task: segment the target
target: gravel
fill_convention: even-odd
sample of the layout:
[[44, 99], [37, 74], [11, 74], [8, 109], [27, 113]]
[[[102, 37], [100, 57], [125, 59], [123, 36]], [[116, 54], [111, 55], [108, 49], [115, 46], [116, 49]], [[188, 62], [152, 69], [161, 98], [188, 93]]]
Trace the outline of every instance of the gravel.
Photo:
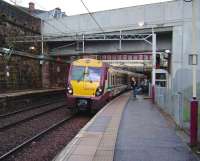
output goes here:
[[18, 125], [14, 127], [10, 128], [6, 130], [0, 131], [0, 155], [4, 154], [6, 152], [17, 145], [21, 143], [27, 139], [31, 137], [45, 129], [51, 125], [61, 120], [67, 116], [70, 116], [69, 111], [67, 108], [63, 107], [63, 108], [53, 111], [41, 116]]
[[6, 161], [51, 161], [56, 155], [58, 153], [64, 148], [79, 131], [90, 119], [92, 117], [81, 115], [80, 115], [65, 123], [61, 126], [55, 129], [51, 132], [39, 139], [33, 142], [18, 152], [9, 157], [4, 160]]
[[54, 103], [48, 105], [42, 106], [38, 108], [32, 109], [28, 111], [26, 111], [12, 115], [8, 117], [4, 118], [0, 118], [0, 128], [7, 125], [14, 123], [18, 121], [23, 120], [30, 117], [35, 115], [39, 113], [41, 113], [48, 110], [53, 109], [62, 105], [64, 105], [67, 103], [63, 101], [62, 102]]

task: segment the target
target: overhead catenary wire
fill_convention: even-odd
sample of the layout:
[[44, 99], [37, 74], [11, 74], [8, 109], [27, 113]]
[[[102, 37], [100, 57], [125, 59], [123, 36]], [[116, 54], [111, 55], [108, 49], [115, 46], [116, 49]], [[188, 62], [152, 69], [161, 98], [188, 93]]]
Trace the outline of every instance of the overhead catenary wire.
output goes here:
[[43, 22], [47, 24], [53, 28], [57, 31], [58, 31], [59, 34], [60, 32], [61, 36], [63, 34], [67, 34], [61, 30], [50, 23], [46, 21], [43, 19], [41, 19]]
[[73, 45], [77, 43], [75, 41], [74, 43], [68, 44], [54, 48], [52, 50], [60, 49], [64, 47], [68, 47]]
[[95, 18], [86, 5], [83, 1], [84, 0], [80, 0], [83, 5], [87, 11], [90, 16], [94, 21], [102, 32], [105, 33], [104, 29], [102, 28], [100, 24], [99, 24]]

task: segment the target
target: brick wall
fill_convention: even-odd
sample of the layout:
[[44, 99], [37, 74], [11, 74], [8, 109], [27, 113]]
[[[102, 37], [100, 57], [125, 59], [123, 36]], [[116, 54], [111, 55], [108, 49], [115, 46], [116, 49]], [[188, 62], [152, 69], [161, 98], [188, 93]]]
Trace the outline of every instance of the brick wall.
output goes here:
[[[0, 47], [12, 47], [15, 49], [13, 50], [29, 52], [29, 47], [33, 45], [40, 45], [37, 43], [18, 43], [14, 41], [9, 40], [10, 37], [37, 35], [41, 34], [40, 33], [40, 19], [36, 18], [25, 12], [19, 8], [11, 5], [3, 1], [0, 1]], [[0, 56], [0, 93], [8, 91], [22, 90], [27, 89], [32, 89], [41, 88], [41, 67], [38, 60], [20, 56], [12, 55], [9, 61], [5, 60], [5, 57]], [[9, 71], [9, 75], [7, 75], [8, 73]]]
[[[9, 62], [7, 64], [6, 62], [2, 56], [0, 56], [0, 93], [3, 93], [7, 91], [11, 91], [29, 89], [37, 89], [42, 87], [41, 80], [41, 67], [38, 60], [28, 58], [19, 56], [12, 56]], [[9, 75], [7, 75], [7, 72], [9, 72]]]
[[[55, 87], [65, 87], [66, 71], [66, 64], [62, 64], [57, 62], [51, 61], [45, 62], [42, 66], [38, 59], [34, 59], [15, 55], [11, 55], [11, 59], [7, 62], [4, 57], [0, 55], [0, 93], [11, 91], [30, 89], [48, 88]], [[36, 50], [31, 54], [37, 55], [41, 54], [41, 42], [21, 42], [21, 43], [14, 41], [15, 37], [24, 36], [31, 36], [40, 35], [40, 28], [41, 20], [30, 15], [26, 9], [22, 8], [16, 7], [9, 4], [3, 1], [0, 1], [0, 47], [13, 47], [15, 51], [22, 51], [25, 53], [30, 53], [29, 46], [35, 46]], [[45, 45], [45, 51], [48, 52], [48, 47]], [[10, 72], [8, 77], [7, 72]]]
[[39, 45], [36, 43], [37, 44], [31, 43], [16, 43], [12, 38], [12, 42], [10, 39], [11, 37], [14, 38], [18, 36], [21, 36], [40, 35], [40, 25], [41, 20], [32, 16], [26, 11], [26, 12], [21, 8], [13, 6], [3, 1], [0, 1], [0, 46], [8, 46], [6, 47], [13, 46], [17, 50], [24, 51], [28, 51], [29, 46], [33, 45]]

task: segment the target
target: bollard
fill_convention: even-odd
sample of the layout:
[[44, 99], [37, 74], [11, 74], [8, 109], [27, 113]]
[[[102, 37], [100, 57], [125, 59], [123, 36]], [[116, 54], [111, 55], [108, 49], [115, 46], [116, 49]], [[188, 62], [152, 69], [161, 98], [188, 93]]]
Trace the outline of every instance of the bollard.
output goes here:
[[190, 103], [190, 107], [191, 111], [190, 112], [190, 145], [192, 146], [196, 146], [198, 142], [198, 100], [197, 102], [196, 98], [193, 98]]

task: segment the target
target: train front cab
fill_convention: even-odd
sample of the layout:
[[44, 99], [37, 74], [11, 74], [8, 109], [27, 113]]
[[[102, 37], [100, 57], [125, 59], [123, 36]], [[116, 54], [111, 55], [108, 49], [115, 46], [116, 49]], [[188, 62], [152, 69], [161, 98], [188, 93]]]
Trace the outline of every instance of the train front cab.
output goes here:
[[103, 65], [101, 61], [96, 60], [92, 60], [88, 61], [88, 59], [86, 60], [79, 60], [79, 62], [75, 62], [71, 65], [69, 73], [68, 81], [67, 86], [67, 99], [69, 106], [76, 111], [80, 109], [87, 110], [97, 110], [101, 107], [99, 106], [104, 103], [108, 97], [104, 92], [105, 92], [104, 87], [105, 87], [106, 71], [107, 68]]

